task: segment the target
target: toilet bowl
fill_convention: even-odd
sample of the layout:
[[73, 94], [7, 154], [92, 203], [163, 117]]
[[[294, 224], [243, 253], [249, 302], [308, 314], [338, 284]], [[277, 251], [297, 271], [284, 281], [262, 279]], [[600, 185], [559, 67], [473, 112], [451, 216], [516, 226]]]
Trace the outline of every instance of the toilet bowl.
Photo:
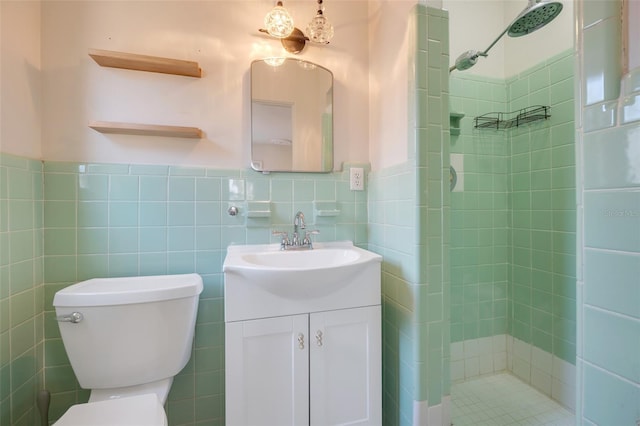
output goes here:
[[203, 290], [202, 278], [196, 274], [92, 279], [72, 285], [57, 292], [53, 302], [64, 346], [80, 386], [91, 391], [88, 403], [74, 405], [56, 422], [55, 426], [117, 425], [122, 426], [165, 426], [167, 421], [163, 406], [166, 401], [174, 376], [189, 362], [193, 340], [199, 295]]

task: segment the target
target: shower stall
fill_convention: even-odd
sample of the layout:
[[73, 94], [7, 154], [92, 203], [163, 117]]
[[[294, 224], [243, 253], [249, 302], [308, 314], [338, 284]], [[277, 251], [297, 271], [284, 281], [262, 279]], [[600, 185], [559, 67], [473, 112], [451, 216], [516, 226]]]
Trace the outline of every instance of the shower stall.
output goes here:
[[[460, 120], [460, 127], [451, 131], [452, 192], [451, 197], [451, 348], [452, 423], [464, 424], [456, 402], [456, 386], [479, 378], [505, 374], [554, 400], [571, 412], [574, 407], [575, 393], [576, 313], [576, 217], [574, 131], [574, 54], [571, 26], [563, 32], [570, 38], [560, 40], [552, 25], [530, 36], [508, 41], [497, 50], [497, 44], [504, 34], [526, 35], [551, 22], [563, 9], [563, 3], [532, 1], [483, 52], [465, 51], [451, 67], [449, 90], [452, 122]], [[470, 14], [469, 20], [484, 22], [479, 4], [495, 9], [497, 2], [450, 3], [450, 52], [464, 43], [456, 37], [481, 27], [463, 29], [464, 18], [456, 19], [457, 14]], [[518, 112], [540, 110], [544, 107], [545, 114], [534, 120], [513, 121], [500, 127], [501, 117], [518, 117]], [[527, 61], [509, 55], [509, 47], [536, 53]], [[472, 70], [468, 70], [495, 45], [495, 53]], [[485, 125], [476, 117], [495, 118], [496, 126]], [[488, 393], [495, 380], [490, 380], [480, 392]], [[561, 13], [572, 15], [570, 6]], [[499, 61], [501, 73], [494, 72]], [[500, 11], [508, 19], [504, 5]], [[558, 18], [553, 26], [562, 25]], [[464, 417], [471, 415], [466, 407]], [[487, 417], [485, 412], [477, 420]]]

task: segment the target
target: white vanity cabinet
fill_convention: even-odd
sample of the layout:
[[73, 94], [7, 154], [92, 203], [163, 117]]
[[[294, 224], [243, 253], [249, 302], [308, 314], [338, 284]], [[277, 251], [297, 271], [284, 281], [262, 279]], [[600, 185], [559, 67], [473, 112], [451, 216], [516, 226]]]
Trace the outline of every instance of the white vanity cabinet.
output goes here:
[[315, 243], [313, 250], [282, 252], [279, 245], [229, 246], [223, 267], [225, 293], [225, 413], [227, 426], [310, 426], [357, 425], [381, 426], [382, 422], [381, 357], [381, 256], [354, 246], [351, 242]]
[[310, 332], [311, 340], [309, 348], [310, 406], [310, 426], [337, 425], [382, 425], [381, 400], [381, 306], [373, 306], [310, 314]]
[[291, 316], [241, 321], [225, 324], [225, 389], [226, 407], [225, 414], [227, 426], [258, 425], [309, 425], [309, 381], [308, 314]]
[[381, 319], [380, 306], [371, 306], [290, 316], [233, 322], [226, 325], [226, 422], [228, 426], [260, 425], [323, 426], [348, 424], [353, 425], [381, 425]]

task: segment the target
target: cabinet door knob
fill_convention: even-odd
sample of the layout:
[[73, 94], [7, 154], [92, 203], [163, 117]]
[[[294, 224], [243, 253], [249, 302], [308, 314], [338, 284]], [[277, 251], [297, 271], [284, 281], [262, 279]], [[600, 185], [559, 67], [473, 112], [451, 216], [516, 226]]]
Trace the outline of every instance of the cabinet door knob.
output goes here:
[[323, 334], [321, 330], [317, 330], [316, 335], [316, 342], [319, 347], [323, 345]]
[[304, 335], [301, 333], [299, 333], [298, 336], [298, 343], [299, 349], [303, 350], [304, 348]]

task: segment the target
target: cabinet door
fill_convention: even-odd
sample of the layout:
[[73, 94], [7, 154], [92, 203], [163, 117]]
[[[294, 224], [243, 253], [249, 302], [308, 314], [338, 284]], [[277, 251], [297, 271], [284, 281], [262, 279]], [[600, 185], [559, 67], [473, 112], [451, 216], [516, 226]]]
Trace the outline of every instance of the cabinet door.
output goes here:
[[312, 426], [345, 425], [378, 425], [382, 424], [381, 411], [381, 318], [380, 306], [374, 306], [310, 314], [310, 389], [311, 403], [310, 422]]
[[231, 426], [257, 425], [300, 426], [309, 424], [308, 412], [309, 408], [308, 325], [308, 315], [292, 316], [226, 323], [225, 373], [226, 387], [226, 425]]

